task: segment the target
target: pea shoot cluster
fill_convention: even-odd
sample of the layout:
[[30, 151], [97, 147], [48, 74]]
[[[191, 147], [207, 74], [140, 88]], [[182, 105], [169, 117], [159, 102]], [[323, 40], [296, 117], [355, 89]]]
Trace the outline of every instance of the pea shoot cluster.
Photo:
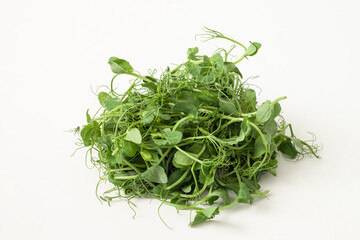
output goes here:
[[[243, 77], [237, 65], [243, 60], [255, 55], [261, 47], [261, 43], [251, 42], [248, 47], [216, 31], [206, 28], [202, 37], [206, 40], [218, 38], [227, 40], [234, 44], [230, 50], [220, 49], [210, 56], [200, 55], [197, 47], [187, 50], [187, 60], [173, 69], [167, 68], [159, 77], [155, 77], [155, 71], [146, 76], [138, 74], [126, 60], [113, 57], [109, 59], [111, 70], [115, 75], [106, 91], [98, 93], [98, 99], [101, 107], [95, 116], [90, 116], [89, 111], [86, 112], [87, 124], [80, 128], [80, 146], [88, 148], [87, 157], [100, 173], [100, 182], [108, 181], [114, 186], [100, 196], [100, 200], [107, 201], [119, 198], [129, 201], [135, 197], [147, 197], [159, 199], [163, 203], [181, 210], [195, 210], [196, 214], [189, 224], [193, 225], [211, 219], [221, 211], [240, 203], [251, 204], [254, 198], [265, 196], [269, 191], [260, 191], [259, 179], [267, 172], [275, 176], [280, 154], [296, 160], [306, 155], [318, 157], [316, 145], [311, 141], [303, 141], [295, 136], [291, 124], [287, 124], [282, 116], [280, 102], [286, 97], [280, 97], [272, 101], [268, 100], [259, 105], [254, 91]], [[134, 77], [128, 90], [119, 94], [114, 87], [114, 81], [122, 75], [129, 75]], [[231, 51], [236, 47], [244, 48], [243, 56], [234, 61], [229, 60]]]

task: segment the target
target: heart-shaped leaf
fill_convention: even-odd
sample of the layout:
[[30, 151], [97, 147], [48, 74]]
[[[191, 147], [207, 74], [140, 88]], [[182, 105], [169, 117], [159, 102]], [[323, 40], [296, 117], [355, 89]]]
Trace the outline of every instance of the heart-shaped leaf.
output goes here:
[[133, 68], [132, 67], [126, 60], [117, 58], [118, 57], [111, 57], [108, 62], [110, 65], [112, 72], [116, 74], [131, 73], [133, 72]]

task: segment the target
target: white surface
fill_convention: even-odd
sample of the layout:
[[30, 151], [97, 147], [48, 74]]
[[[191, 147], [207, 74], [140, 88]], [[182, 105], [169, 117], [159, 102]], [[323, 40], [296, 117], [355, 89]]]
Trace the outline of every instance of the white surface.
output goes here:
[[[0, 78], [1, 84], [0, 157], [0, 239], [120, 239], [125, 237], [135, 239], [151, 238], [164, 239], [212, 239], [227, 237], [240, 239], [356, 239], [359, 221], [359, 173], [360, 161], [358, 152], [360, 144], [359, 109], [359, 27], [358, 1], [279, 1], [119, 1], [35, 1], [0, 1]], [[90, 89], [110, 82], [112, 74], [106, 62], [110, 56], [117, 56], [128, 60], [136, 70], [145, 73], [147, 69], [165, 67], [169, 64], [182, 62], [189, 47], [198, 46], [202, 49], [212, 50], [217, 42], [202, 43], [194, 40], [194, 35], [201, 32], [201, 26], [207, 26], [229, 34], [241, 42], [256, 41], [264, 44], [257, 56], [241, 63], [240, 69], [246, 76], [261, 75], [253, 82], [262, 87], [261, 99], [273, 99], [284, 94], [289, 98], [282, 103], [284, 116], [292, 123], [298, 136], [307, 138], [307, 131], [315, 132], [324, 148], [320, 153], [322, 160], [308, 159], [295, 163], [281, 161], [276, 178], [268, 176], [262, 182], [263, 189], [271, 189], [269, 199], [256, 200], [252, 206], [239, 206], [222, 212], [214, 221], [194, 228], [188, 228], [189, 212], [176, 213], [175, 209], [165, 206], [161, 209], [162, 217], [175, 231], [167, 229], [157, 215], [158, 202], [146, 200], [136, 201], [138, 205], [136, 219], [132, 220], [132, 212], [125, 202], [115, 202], [111, 208], [99, 203], [94, 194], [97, 177], [96, 171], [86, 169], [83, 151], [71, 158], [75, 139], [73, 135], [63, 131], [84, 124], [86, 109], [96, 110], [98, 104]], [[122, 89], [127, 88], [127, 80], [123, 80]]]

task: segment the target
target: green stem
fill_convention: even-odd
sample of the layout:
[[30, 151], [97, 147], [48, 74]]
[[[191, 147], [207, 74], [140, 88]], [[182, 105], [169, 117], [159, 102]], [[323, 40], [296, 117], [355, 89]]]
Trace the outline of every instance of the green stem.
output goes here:
[[207, 201], [208, 199], [212, 197], [211, 192], [212, 194], [212, 187], [214, 186], [210, 186], [209, 192], [205, 197], [198, 201], [188, 206], [193, 207], [194, 207], [202, 203]]
[[190, 195], [184, 194], [180, 194], [181, 197], [190, 198], [194, 198], [200, 196], [206, 189], [208, 185], [206, 184], [208, 183], [205, 183], [201, 190], [196, 193], [194, 193]]
[[196, 158], [189, 154], [188, 153], [177, 146], [175, 145], [174, 147], [179, 151], [184, 154], [184, 155], [197, 162], [201, 164], [203, 164], [203, 161], [202, 161], [197, 158]]
[[127, 74], [141, 79], [145, 81], [145, 82], [152, 83], [154, 82], [150, 80], [145, 77], [142, 76], [133, 72], [131, 73], [127, 73]]
[[124, 180], [135, 179], [139, 177], [141, 175], [137, 175], [125, 176], [118, 176], [114, 175], [114, 179], [117, 180]]
[[194, 117], [192, 116], [187, 116], [183, 118], [178, 121], [174, 126], [172, 130], [173, 131], [175, 131], [180, 124], [185, 121], [189, 119], [192, 119]]
[[187, 141], [185, 140], [190, 140], [203, 139], [208, 138], [208, 136], [199, 136], [195, 137], [190, 137], [182, 139], [182, 140]]
[[139, 174], [142, 172], [136, 167], [125, 159], [122, 159], [122, 161], [130, 167]]
[[110, 86], [111, 92], [114, 92], [113, 87], [113, 83], [114, 79], [118, 76], [118, 74], [114, 76], [111, 80]]
[[[231, 207], [237, 204], [238, 202], [239, 194], [237, 198], [236, 199], [236, 200], [229, 204], [225, 206], [219, 208], [219, 210], [223, 210]], [[235, 169], [236, 176], [237, 176], [238, 184], [240, 187], [241, 180], [240, 175], [237, 169]]]
[[123, 167], [125, 168], [114, 169], [110, 169], [109, 172], [119, 172], [123, 171], [134, 170], [130, 167]]
[[247, 49], [244, 45], [237, 41], [228, 37], [224, 36], [220, 37], [227, 40], [228, 40], [236, 44], [237, 44], [243, 48], [244, 48], [245, 51], [247, 51]]
[[199, 189], [197, 180], [196, 175], [194, 169], [194, 168], [196, 164], [196, 162], [194, 162], [191, 168], [191, 172], [193, 177], [195, 187], [194, 188], [193, 193], [198, 192]]
[[[132, 164], [125, 159], [122, 159], [122, 161], [130, 167], [139, 174], [141, 174], [141, 171]], [[155, 187], [155, 185], [149, 181], [145, 180], [147, 182], [153, 187]]]
[[[159, 163], [163, 163], [162, 162], [169, 152], [171, 151], [172, 147], [170, 149], [169, 147], [161, 157], [159, 160]], [[167, 161], [165, 167], [167, 173], [168, 170], [169, 162], [171, 161]]]
[[162, 201], [163, 203], [164, 204], [175, 207], [178, 209], [183, 210], [203, 210], [203, 208], [196, 207], [192, 207], [184, 205], [176, 204], [165, 201]]
[[[244, 59], [246, 55], [244, 54], [241, 58], [234, 62], [232, 63], [236, 64], [243, 60]], [[245, 52], [247, 50], [245, 47]]]
[[[132, 72], [133, 73], [125, 73], [125, 74], [129, 75], [142, 79], [144, 81], [149, 83], [152, 82], [152, 81], [136, 73]], [[113, 82], [116, 77], [122, 74], [116, 74], [112, 79], [110, 85], [111, 92], [114, 92], [113, 87]], [[121, 103], [122, 101], [129, 91], [133, 88], [135, 83], [127, 90], [127, 91], [124, 95], [122, 99], [121, 98]]]
[[124, 137], [129, 133], [127, 132], [135, 126], [141, 123], [141, 119], [140, 121], [135, 122], [130, 125], [127, 129], [128, 129], [125, 133], [117, 137], [118, 138], [123, 138]]
[[276, 99], [272, 102], [272, 106], [273, 105], [278, 102], [287, 98], [286, 96], [281, 96], [283, 97], [280, 97]]
[[175, 182], [171, 185], [165, 188], [165, 190], [169, 190], [173, 188], [182, 182], [185, 178], [189, 172], [191, 168], [188, 168], [182, 176]]
[[249, 177], [251, 177], [261, 168], [264, 163], [268, 155], [268, 144], [265, 138], [265, 137], [262, 132], [258, 127], [257, 125], [249, 121], [249, 124], [258, 132], [265, 147], [265, 154], [262, 160], [255, 170], [253, 172]]
[[[114, 179], [117, 180], [124, 180], [135, 179], [139, 177], [141, 175], [137, 174], [136, 175], [122, 176], [118, 176], [114, 175]], [[108, 176], [103, 176], [99, 178], [102, 180], [108, 180]]]
[[290, 124], [288, 125], [291, 133], [291, 137], [295, 137], [292, 127], [292, 125]]

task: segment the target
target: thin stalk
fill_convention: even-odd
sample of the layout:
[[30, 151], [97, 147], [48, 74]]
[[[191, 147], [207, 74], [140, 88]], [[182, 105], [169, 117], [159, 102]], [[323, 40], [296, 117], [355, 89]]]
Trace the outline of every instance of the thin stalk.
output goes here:
[[179, 184], [185, 179], [187, 175], [190, 171], [191, 168], [188, 168], [182, 176], [175, 182], [171, 185], [165, 188], [165, 190], [170, 190]]

